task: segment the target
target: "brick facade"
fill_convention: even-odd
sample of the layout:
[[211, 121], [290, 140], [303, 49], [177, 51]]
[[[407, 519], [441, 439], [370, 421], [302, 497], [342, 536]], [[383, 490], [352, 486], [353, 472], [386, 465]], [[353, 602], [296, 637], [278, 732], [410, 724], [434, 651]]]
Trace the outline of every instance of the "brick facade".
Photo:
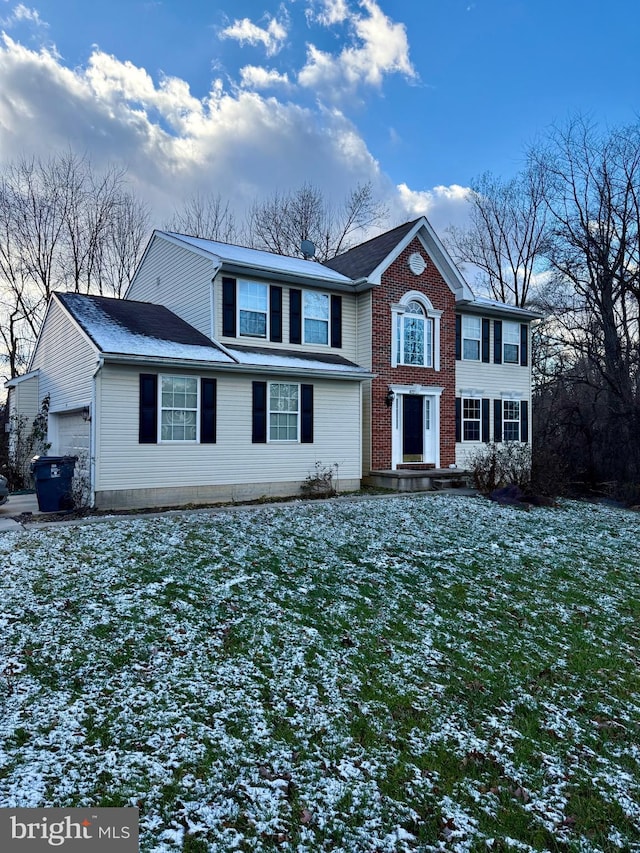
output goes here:
[[[419, 240], [415, 238], [383, 274], [381, 284], [374, 288], [372, 304], [372, 370], [377, 376], [372, 382], [372, 455], [371, 466], [374, 471], [392, 468], [392, 410], [385, 402], [389, 385], [409, 385], [416, 384], [443, 388], [440, 404], [440, 466], [447, 467], [455, 462], [455, 297], [431, 260]], [[400, 302], [408, 291], [416, 291], [426, 295], [435, 309], [443, 312], [440, 324], [440, 369], [402, 365], [392, 368], [392, 305]], [[408, 258], [418, 251], [427, 262], [426, 269], [419, 275], [414, 275], [408, 267]]]

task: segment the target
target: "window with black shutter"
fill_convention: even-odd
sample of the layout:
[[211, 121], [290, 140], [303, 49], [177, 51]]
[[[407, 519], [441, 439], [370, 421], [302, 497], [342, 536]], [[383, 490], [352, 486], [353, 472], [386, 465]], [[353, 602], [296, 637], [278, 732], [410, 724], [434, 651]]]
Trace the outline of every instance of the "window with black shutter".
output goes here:
[[139, 443], [157, 443], [157, 426], [158, 422], [157, 407], [158, 401], [157, 396], [158, 378], [156, 374], [140, 374], [139, 379]]
[[217, 406], [216, 393], [216, 380], [212, 378], [201, 378], [200, 407], [200, 443], [216, 443], [216, 410]]

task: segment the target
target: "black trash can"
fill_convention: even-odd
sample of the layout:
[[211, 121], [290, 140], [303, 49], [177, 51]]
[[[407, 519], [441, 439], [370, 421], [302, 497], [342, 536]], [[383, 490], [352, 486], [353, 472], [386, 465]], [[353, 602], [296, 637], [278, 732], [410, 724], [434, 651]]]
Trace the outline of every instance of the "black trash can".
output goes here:
[[44, 512], [53, 512], [73, 509], [72, 484], [74, 469], [77, 457], [73, 456], [35, 456], [31, 461], [31, 473], [34, 479], [39, 511]]

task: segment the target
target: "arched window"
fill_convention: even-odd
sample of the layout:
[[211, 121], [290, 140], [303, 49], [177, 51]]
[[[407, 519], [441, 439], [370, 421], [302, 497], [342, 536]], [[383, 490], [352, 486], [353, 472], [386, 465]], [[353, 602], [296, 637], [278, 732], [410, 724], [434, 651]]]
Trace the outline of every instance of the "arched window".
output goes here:
[[411, 299], [404, 307], [403, 313], [398, 313], [397, 330], [397, 360], [399, 364], [433, 367], [433, 319], [426, 316], [426, 312], [420, 302]]

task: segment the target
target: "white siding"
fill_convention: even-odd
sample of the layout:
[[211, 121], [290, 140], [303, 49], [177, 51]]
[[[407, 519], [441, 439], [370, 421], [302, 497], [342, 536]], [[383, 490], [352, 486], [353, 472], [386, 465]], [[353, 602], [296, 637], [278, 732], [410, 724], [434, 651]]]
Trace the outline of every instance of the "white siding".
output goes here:
[[133, 282], [126, 295], [127, 299], [164, 305], [203, 334], [211, 337], [211, 281], [214, 269], [213, 262], [190, 250], [176, 245], [158, 237], [154, 237]]
[[[289, 298], [290, 286], [276, 282], [270, 282], [282, 287], [282, 343], [274, 343], [264, 339], [240, 336], [233, 338], [222, 336], [222, 278], [228, 275], [223, 272], [218, 275], [215, 282], [214, 295], [215, 339], [228, 346], [239, 345], [305, 352], [323, 352], [339, 355], [358, 364], [357, 357], [356, 313], [356, 294], [340, 293], [342, 300], [342, 348], [333, 348], [329, 345], [311, 344], [289, 344], [290, 322], [290, 307]], [[314, 292], [332, 293], [319, 287], [313, 288]], [[247, 275], [244, 280], [257, 280]], [[304, 292], [305, 288], [301, 285], [298, 289]]]
[[[531, 442], [531, 369], [529, 356], [527, 367], [513, 364], [499, 364], [460, 360], [456, 362], [456, 397], [466, 398], [470, 397], [490, 399], [490, 437], [493, 441], [494, 429], [494, 413], [493, 400], [498, 399], [506, 399], [510, 398], [528, 402], [529, 439]], [[456, 443], [456, 464], [460, 467], [464, 467], [470, 454], [485, 446], [483, 442], [467, 442]], [[493, 359], [493, 324], [491, 324], [490, 354]]]
[[[139, 391], [139, 371], [132, 368], [106, 365], [99, 373], [96, 491], [129, 490], [231, 484], [303, 481], [319, 461], [328, 466], [338, 462], [340, 479], [360, 479], [360, 385], [356, 382], [307, 379], [314, 385], [314, 444], [252, 444], [252, 376], [208, 374], [217, 378], [217, 444], [138, 444]], [[288, 378], [275, 376], [263, 379], [287, 382]]]
[[50, 305], [31, 365], [32, 370], [39, 369], [39, 396], [41, 401], [46, 395], [50, 395], [50, 412], [69, 411], [91, 404], [92, 394], [92, 377], [97, 365], [98, 354], [96, 349], [78, 328], [63, 308], [54, 300]]
[[30, 425], [38, 412], [40, 405], [38, 376], [34, 376], [17, 383], [10, 391], [8, 397], [9, 407], [9, 418], [25, 416]]

